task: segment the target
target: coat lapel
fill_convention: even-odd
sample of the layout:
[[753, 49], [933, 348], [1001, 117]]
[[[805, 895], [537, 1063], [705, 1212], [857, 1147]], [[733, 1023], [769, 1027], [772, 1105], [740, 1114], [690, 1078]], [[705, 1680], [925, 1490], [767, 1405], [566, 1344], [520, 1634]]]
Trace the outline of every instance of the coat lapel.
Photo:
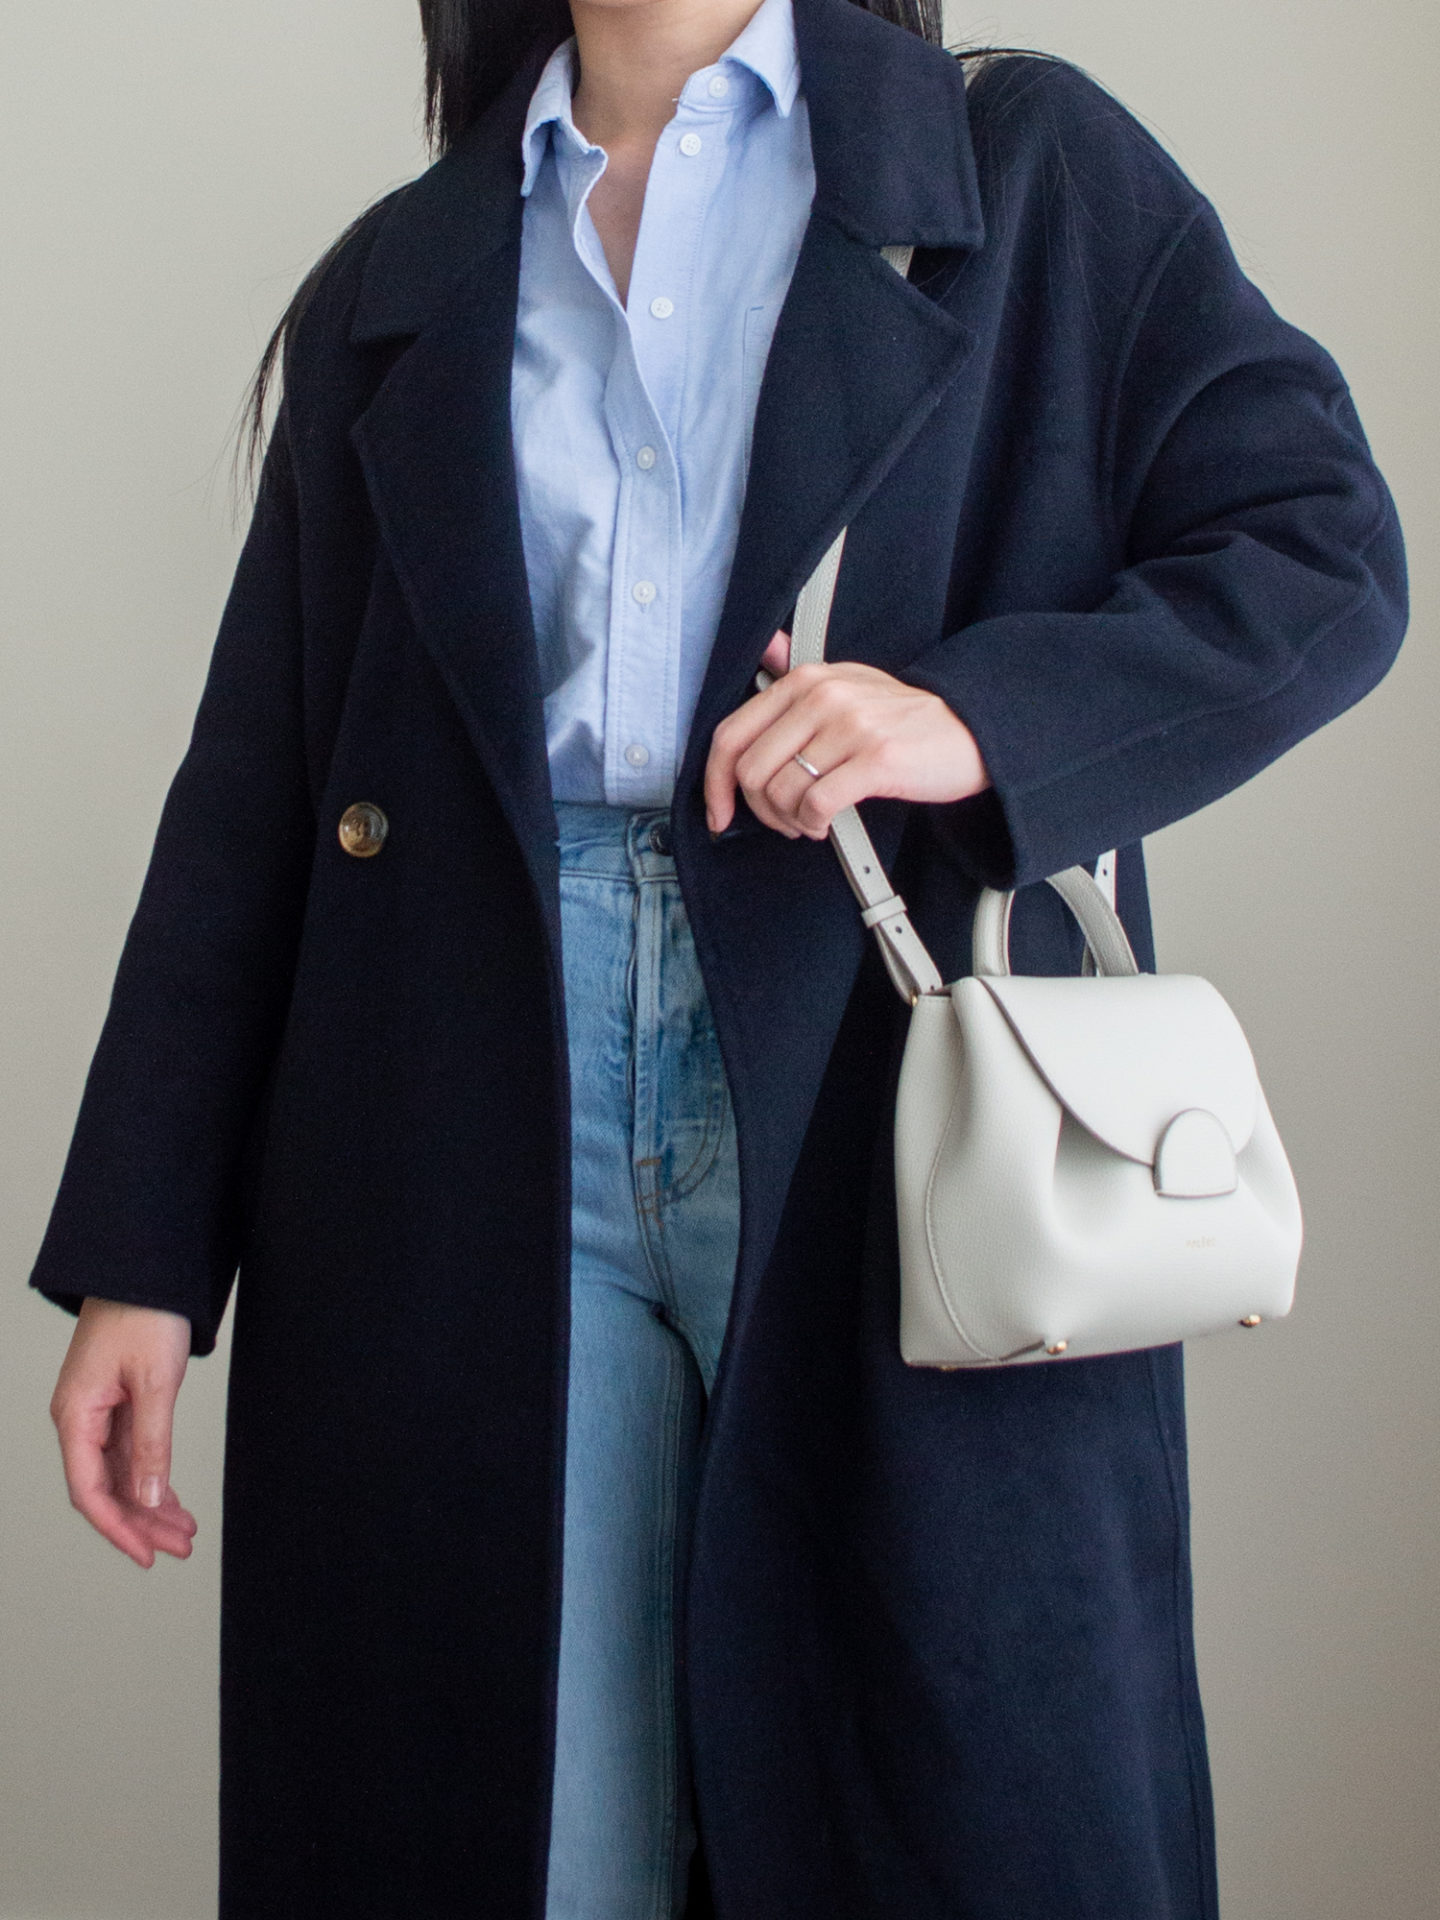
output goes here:
[[399, 195], [368, 256], [350, 338], [360, 345], [413, 335], [351, 431], [383, 540], [419, 634], [436, 662], [536, 878], [542, 879], [555, 829], [544, 734], [542, 693], [523, 551], [511, 438], [510, 383], [520, 257], [520, 141], [526, 107], [548, 48], [538, 48], [503, 95], [446, 156]]

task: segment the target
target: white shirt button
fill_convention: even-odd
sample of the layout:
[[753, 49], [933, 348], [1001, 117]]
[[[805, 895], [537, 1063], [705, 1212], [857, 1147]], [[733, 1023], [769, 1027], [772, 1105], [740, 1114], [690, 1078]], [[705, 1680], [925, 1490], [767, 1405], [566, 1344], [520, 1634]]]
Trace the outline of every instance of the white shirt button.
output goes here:
[[700, 136], [694, 132], [686, 132], [679, 140], [678, 147], [681, 154], [687, 157], [692, 157], [700, 152], [703, 144]]
[[653, 317], [662, 320], [671, 316], [674, 311], [674, 304], [668, 297], [661, 295], [652, 299], [649, 310]]
[[640, 743], [633, 743], [624, 748], [624, 758], [631, 767], [642, 768], [648, 764], [650, 757], [648, 749]]
[[635, 582], [632, 588], [632, 594], [634, 599], [643, 606], [647, 606], [655, 600], [657, 593], [656, 584], [646, 578]]
[[654, 467], [657, 459], [657, 453], [654, 447], [647, 444], [638, 449], [635, 456], [637, 465], [644, 471], [648, 471]]
[[717, 98], [723, 97], [728, 93], [730, 86], [728, 78], [721, 74], [716, 74], [708, 81], [708, 91], [711, 96]]

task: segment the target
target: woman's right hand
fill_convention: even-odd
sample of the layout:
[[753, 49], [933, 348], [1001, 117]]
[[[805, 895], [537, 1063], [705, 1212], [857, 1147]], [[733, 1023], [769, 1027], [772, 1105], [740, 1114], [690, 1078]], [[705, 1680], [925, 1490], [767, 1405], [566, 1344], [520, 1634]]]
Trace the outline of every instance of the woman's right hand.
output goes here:
[[166, 1311], [86, 1298], [52, 1397], [50, 1412], [57, 1428], [71, 1502], [105, 1538], [145, 1568], [152, 1567], [158, 1550], [182, 1559], [189, 1557], [196, 1523], [169, 1485], [174, 1406], [190, 1352], [190, 1323], [185, 1317]]

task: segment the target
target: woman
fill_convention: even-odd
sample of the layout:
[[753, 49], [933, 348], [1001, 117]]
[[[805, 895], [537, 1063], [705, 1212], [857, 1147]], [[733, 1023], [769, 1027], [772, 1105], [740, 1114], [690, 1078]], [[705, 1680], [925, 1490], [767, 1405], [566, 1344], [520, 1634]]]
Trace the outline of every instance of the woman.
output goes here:
[[[824, 838], [835, 811], [856, 800], [947, 979], [963, 971], [978, 886], [1015, 886], [1018, 965], [1063, 973], [1080, 957], [1043, 876], [1119, 846], [1118, 901], [1137, 951], [1150, 954], [1140, 839], [1244, 780], [1375, 683], [1404, 627], [1404, 568], [1393, 510], [1336, 367], [1242, 278], [1211, 208], [1123, 109], [1072, 68], [1033, 57], [964, 61], [843, 0], [574, 0], [568, 15], [497, 1], [423, 8], [441, 160], [360, 218], [313, 273], [284, 322], [284, 394], [191, 747], [170, 795], [34, 1284], [81, 1315], [54, 1402], [73, 1499], [133, 1559], [188, 1554], [194, 1526], [169, 1485], [170, 1417], [188, 1352], [208, 1353], [239, 1265], [227, 1439], [223, 1628], [222, 1914], [623, 1919], [713, 1910], [729, 1920], [1157, 1920], [1215, 1913], [1211, 1818], [1190, 1632], [1180, 1352], [1170, 1348], [993, 1373], [912, 1371], [899, 1359], [889, 1112], [903, 1016]], [[848, 523], [827, 665], [787, 673], [786, 624], [800, 584]], [[907, 284], [880, 250], [915, 246]]]

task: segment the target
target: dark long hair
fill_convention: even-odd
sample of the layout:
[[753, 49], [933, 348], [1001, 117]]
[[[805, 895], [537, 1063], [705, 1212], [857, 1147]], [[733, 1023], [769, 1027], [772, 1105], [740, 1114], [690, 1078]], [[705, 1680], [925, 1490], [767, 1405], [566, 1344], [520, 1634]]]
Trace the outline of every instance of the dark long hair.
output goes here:
[[[444, 154], [498, 95], [533, 50], [558, 46], [572, 31], [568, 0], [418, 0], [425, 51], [425, 131], [433, 158]], [[365, 217], [367, 208], [341, 233], [302, 281], [269, 338], [245, 397], [236, 448], [241, 473], [252, 489], [265, 444], [267, 404], [289, 340], [330, 265]], [[942, 0], [854, 0], [855, 4], [938, 45], [943, 45]]]

